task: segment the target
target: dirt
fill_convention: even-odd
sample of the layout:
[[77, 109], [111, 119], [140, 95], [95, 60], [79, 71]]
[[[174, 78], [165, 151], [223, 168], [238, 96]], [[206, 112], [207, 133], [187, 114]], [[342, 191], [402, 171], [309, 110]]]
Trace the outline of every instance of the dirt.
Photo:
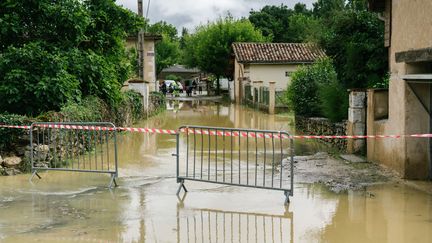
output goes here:
[[336, 193], [341, 193], [349, 190], [353, 191], [362, 190], [366, 187], [373, 184], [380, 184], [396, 180], [396, 175], [391, 171], [383, 168], [376, 164], [367, 162], [359, 163], [352, 163], [327, 153], [322, 152], [309, 156], [296, 156], [294, 159], [294, 165], [295, 183], [318, 183], [323, 184]]

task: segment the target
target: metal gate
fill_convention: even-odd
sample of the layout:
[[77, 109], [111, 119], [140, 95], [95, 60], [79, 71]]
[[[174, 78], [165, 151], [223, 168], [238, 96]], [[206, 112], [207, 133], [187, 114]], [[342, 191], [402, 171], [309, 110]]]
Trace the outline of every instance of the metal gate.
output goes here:
[[294, 150], [292, 137], [286, 132], [280, 131], [260, 130], [214, 127], [196, 126], [184, 126], [179, 128], [176, 138], [177, 145], [176, 149], [177, 169], [176, 173], [177, 181], [180, 185], [177, 192], [178, 195], [182, 188], [187, 192], [184, 182], [187, 180], [221, 184], [246, 187], [276, 190], [284, 191], [285, 197], [285, 203], [289, 203], [289, 196], [293, 196], [293, 162]]
[[116, 179], [118, 175], [116, 129], [115, 124], [100, 122], [64, 123], [33, 123], [30, 128], [31, 164], [32, 175], [30, 181], [36, 175], [40, 180], [41, 178], [37, 171], [48, 171], [46, 170], [59, 171], [86, 172], [111, 174], [109, 188], [113, 185], [117, 186]]

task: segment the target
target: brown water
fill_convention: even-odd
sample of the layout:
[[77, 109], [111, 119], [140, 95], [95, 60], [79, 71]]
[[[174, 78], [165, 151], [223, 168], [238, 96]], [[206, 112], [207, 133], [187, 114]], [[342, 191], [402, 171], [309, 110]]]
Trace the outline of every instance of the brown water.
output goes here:
[[[135, 134], [120, 135], [119, 148], [120, 187], [110, 190], [106, 188], [109, 180], [108, 176], [91, 174], [54, 172], [42, 173], [43, 180], [34, 180], [34, 185], [28, 182], [29, 175], [10, 177], [0, 177], [0, 242], [199, 242], [416, 242], [432, 242], [432, 196], [416, 190], [402, 184], [389, 184], [369, 187], [365, 192], [350, 192], [346, 194], [334, 194], [319, 185], [296, 184], [292, 201], [288, 208], [283, 207], [283, 196], [280, 192], [187, 182], [189, 191], [184, 198], [177, 198], [175, 194], [177, 187], [175, 180], [175, 161], [171, 154], [175, 149], [175, 137], [168, 135]], [[273, 116], [238, 107], [182, 103], [155, 117], [136, 126], [141, 127], [152, 127], [173, 129], [186, 124], [283, 130], [293, 132], [289, 124], [293, 122], [288, 115]], [[296, 146], [297, 153], [306, 154], [314, 153], [326, 148], [313, 142], [298, 142]]]

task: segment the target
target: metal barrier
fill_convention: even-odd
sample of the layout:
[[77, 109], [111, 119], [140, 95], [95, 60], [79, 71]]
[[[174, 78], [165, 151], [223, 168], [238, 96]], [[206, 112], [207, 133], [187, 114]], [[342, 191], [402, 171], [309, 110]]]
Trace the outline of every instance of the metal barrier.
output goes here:
[[66, 123], [32, 123], [30, 130], [31, 162], [32, 175], [30, 181], [36, 176], [40, 179], [42, 178], [37, 172], [50, 170], [57, 171], [87, 172], [100, 173], [106, 173], [111, 175], [109, 187], [113, 185], [118, 186], [115, 179], [118, 175], [116, 129], [115, 125], [111, 123], [98, 122]]
[[[293, 160], [294, 152], [293, 139], [287, 132], [277, 131], [228, 128], [197, 126], [184, 126], [179, 128], [179, 132], [176, 136], [176, 140], [177, 144], [176, 149], [177, 169], [176, 173], [177, 181], [180, 185], [177, 192], [177, 196], [183, 187], [186, 193], [187, 191], [183, 181], [187, 180], [213, 183], [238, 186], [285, 191], [285, 203], [289, 203], [289, 196], [293, 196]], [[286, 166], [282, 162], [287, 161]]]
[[181, 209], [181, 212], [185, 211], [182, 216], [177, 212], [177, 242], [294, 242], [294, 236], [293, 213], [291, 212], [284, 215], [277, 215], [258, 213], [250, 213], [203, 209]]

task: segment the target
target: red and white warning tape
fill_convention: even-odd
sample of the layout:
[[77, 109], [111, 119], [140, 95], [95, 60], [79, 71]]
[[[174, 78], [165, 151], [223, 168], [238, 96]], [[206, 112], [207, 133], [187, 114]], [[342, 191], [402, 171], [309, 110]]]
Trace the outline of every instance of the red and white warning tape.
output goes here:
[[[144, 133], [167, 134], [173, 135], [181, 132], [191, 134], [207, 135], [214, 136], [239, 137], [262, 138], [281, 138], [288, 139], [286, 138], [301, 139], [365, 139], [369, 138], [373, 139], [388, 138], [393, 138], [395, 139], [404, 137], [423, 138], [432, 138], [432, 134], [422, 134], [400, 135], [369, 135], [351, 136], [347, 135], [341, 136], [319, 135], [292, 135], [269, 133], [237, 131], [224, 131], [207, 129], [193, 128], [182, 128], [180, 131], [167, 129], [145, 128], [122, 127], [118, 127], [90, 126], [74, 125], [52, 124], [38, 124], [35, 126], [46, 128], [81, 130], [110, 131], [118, 130], [119, 131], [123, 131]], [[0, 125], [0, 128], [28, 129], [32, 126], [10, 125]]]

